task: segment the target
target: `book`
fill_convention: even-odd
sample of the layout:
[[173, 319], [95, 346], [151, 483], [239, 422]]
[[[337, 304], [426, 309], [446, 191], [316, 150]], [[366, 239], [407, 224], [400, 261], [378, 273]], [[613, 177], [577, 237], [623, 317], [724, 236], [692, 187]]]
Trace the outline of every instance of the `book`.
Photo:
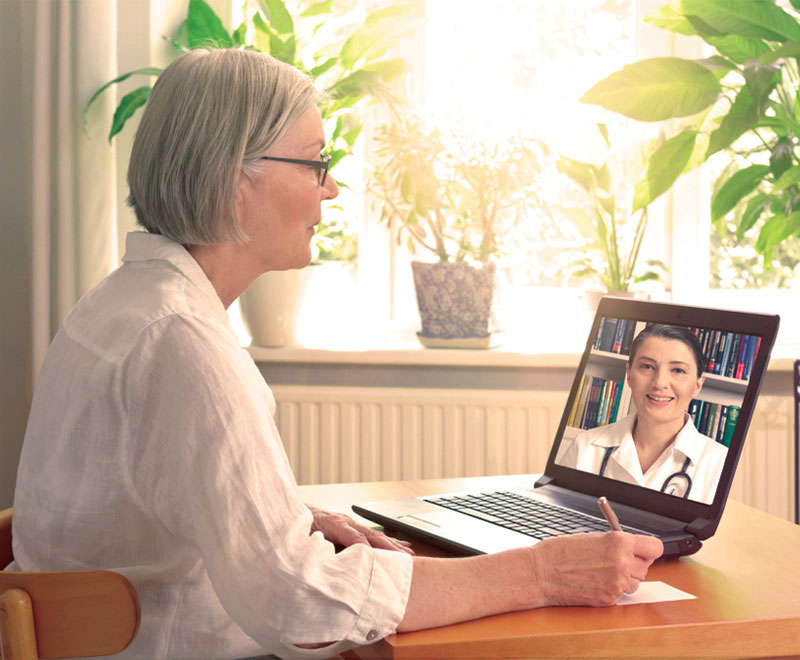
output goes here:
[[578, 393], [575, 398], [567, 423], [570, 426], [578, 426], [577, 420], [582, 419], [582, 414], [585, 405], [585, 401], [588, 396], [588, 386], [591, 377], [587, 374], [584, 374]]
[[731, 440], [735, 429], [739, 414], [740, 407], [732, 405], [728, 409], [728, 416], [722, 442], [726, 447], [730, 447]]
[[618, 321], [617, 319], [609, 318], [603, 318], [602, 330], [598, 350], [610, 352], [613, 346], [614, 338], [616, 334], [616, 328]]
[[622, 343], [627, 327], [631, 323], [627, 320], [621, 319], [617, 321], [616, 331], [611, 351], [612, 352], [620, 354], [622, 346]]
[[721, 411], [718, 428], [716, 433], [713, 439], [717, 442], [722, 444], [728, 417], [728, 411], [730, 406], [726, 405], [721, 406]]

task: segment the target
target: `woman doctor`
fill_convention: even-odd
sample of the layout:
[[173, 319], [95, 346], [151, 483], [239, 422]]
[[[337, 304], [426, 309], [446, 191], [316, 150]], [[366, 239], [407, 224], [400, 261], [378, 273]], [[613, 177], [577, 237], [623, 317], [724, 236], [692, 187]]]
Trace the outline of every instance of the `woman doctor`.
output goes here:
[[723, 445], [698, 432], [686, 411], [692, 399], [696, 397], [702, 388], [704, 359], [699, 340], [688, 328], [653, 323], [640, 332], [632, 343], [626, 374], [636, 411], [616, 423], [592, 429], [577, 435], [559, 460], [560, 464], [708, 504], [712, 502], [727, 452]]

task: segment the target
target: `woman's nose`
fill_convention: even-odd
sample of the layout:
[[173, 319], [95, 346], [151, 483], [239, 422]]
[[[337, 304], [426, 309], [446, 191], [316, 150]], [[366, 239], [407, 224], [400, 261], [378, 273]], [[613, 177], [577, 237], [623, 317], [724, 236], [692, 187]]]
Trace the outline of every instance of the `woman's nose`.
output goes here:
[[656, 387], [661, 388], [667, 387], [669, 381], [668, 376], [667, 370], [658, 369], [654, 373], [654, 380]]
[[323, 199], [329, 200], [337, 197], [339, 193], [338, 185], [333, 177], [329, 175], [326, 179], [325, 184], [323, 187]]

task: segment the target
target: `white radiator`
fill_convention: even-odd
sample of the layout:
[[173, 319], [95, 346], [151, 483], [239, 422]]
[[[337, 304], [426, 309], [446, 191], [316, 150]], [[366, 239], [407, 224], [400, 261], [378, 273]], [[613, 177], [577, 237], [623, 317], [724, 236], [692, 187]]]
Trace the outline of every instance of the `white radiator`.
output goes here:
[[[474, 476], [539, 472], [544, 469], [566, 400], [566, 392], [540, 391], [454, 390], [404, 388], [273, 386], [277, 407], [277, 424], [299, 484], [306, 484]], [[761, 397], [732, 490], [732, 498], [786, 519], [792, 519], [792, 402], [788, 397]]]

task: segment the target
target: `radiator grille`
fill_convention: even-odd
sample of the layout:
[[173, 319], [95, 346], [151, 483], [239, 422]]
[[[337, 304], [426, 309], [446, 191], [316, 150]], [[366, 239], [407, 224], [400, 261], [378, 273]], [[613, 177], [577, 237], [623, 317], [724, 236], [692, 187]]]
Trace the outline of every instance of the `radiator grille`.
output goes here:
[[[277, 401], [277, 424], [299, 484], [307, 484], [472, 476], [541, 472], [544, 468], [566, 399], [566, 392], [323, 387], [274, 386], [273, 391]], [[792, 410], [789, 398], [761, 396], [731, 492], [732, 498], [786, 519], [792, 519]]]

